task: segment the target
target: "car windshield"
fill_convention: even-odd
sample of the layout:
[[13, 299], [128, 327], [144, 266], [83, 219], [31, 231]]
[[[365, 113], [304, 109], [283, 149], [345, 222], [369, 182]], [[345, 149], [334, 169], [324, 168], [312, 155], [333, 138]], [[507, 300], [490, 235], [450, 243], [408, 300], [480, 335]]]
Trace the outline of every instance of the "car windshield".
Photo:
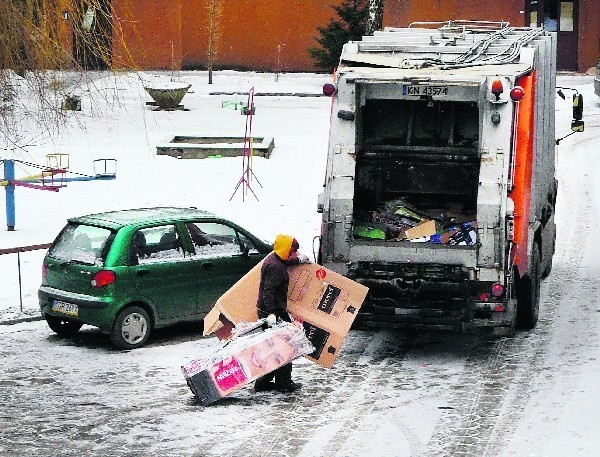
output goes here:
[[63, 230], [49, 252], [49, 256], [61, 260], [72, 262], [78, 262], [84, 264], [103, 266], [108, 241], [111, 237], [111, 232], [109, 229], [86, 225], [78, 224], [68, 224]]

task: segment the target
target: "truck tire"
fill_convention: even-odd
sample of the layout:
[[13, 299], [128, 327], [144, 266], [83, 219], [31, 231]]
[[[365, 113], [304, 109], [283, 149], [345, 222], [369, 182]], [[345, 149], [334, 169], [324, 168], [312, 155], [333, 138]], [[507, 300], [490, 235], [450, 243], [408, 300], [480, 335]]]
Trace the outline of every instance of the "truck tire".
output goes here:
[[114, 321], [111, 333], [111, 340], [116, 348], [121, 349], [134, 349], [143, 346], [149, 337], [151, 330], [151, 321], [146, 311], [142, 308], [138, 306], [128, 306], [119, 313]]
[[553, 256], [555, 251], [556, 235], [556, 230], [554, 233], [550, 258], [546, 265], [544, 270], [542, 273], [541, 278], [543, 279], [549, 276], [552, 270], [553, 264]]
[[548, 277], [550, 274], [552, 270], [553, 264], [552, 265], [552, 260], [551, 258], [547, 265], [542, 274], [542, 279]]
[[533, 329], [536, 325], [538, 320], [539, 311], [541, 273], [541, 267], [539, 247], [535, 244], [532, 252], [530, 273], [519, 280], [517, 287], [517, 312], [516, 325], [518, 329], [527, 330]]

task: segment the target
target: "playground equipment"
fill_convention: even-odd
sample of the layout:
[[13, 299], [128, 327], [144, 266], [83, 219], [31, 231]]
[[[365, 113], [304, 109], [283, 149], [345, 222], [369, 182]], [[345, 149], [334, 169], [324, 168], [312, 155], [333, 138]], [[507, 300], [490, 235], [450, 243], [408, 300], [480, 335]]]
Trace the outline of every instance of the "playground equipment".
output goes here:
[[[182, 159], [202, 159], [216, 156], [227, 157], [242, 156], [244, 152], [244, 137], [221, 136], [172, 135], [164, 139], [162, 143], [156, 145], [156, 155], [165, 155]], [[252, 137], [253, 155], [268, 159], [274, 147], [274, 137]]]
[[252, 170], [253, 147], [252, 128], [252, 119], [255, 111], [253, 99], [254, 95], [254, 87], [252, 87], [249, 92], [246, 107], [243, 112], [246, 116], [246, 122], [243, 149], [242, 175], [236, 186], [234, 191], [229, 200], [231, 201], [240, 187], [242, 187], [242, 200], [245, 201], [245, 196], [249, 190], [258, 201], [258, 198], [252, 189], [250, 181], [253, 177], [262, 189], [262, 185]]
[[[4, 179], [0, 181], [0, 186], [5, 186], [7, 230], [14, 231], [15, 225], [15, 202], [14, 193], [16, 187], [25, 187], [33, 189], [58, 192], [67, 182], [116, 179], [116, 159], [97, 159], [93, 161], [94, 175], [89, 175], [69, 171], [69, 154], [48, 154], [46, 158], [47, 162], [46, 166], [14, 159], [4, 159], [0, 161], [4, 169]], [[28, 167], [40, 169], [39, 173], [29, 175], [15, 180], [15, 167], [17, 163]]]

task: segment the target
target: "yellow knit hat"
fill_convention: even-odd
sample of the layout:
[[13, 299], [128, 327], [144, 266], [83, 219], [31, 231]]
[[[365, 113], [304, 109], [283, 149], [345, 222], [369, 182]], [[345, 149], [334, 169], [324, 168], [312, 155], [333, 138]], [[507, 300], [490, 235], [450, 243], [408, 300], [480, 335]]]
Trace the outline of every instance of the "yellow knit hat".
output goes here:
[[295, 241], [296, 245], [297, 245], [295, 238], [289, 235], [280, 234], [276, 236], [274, 244], [274, 251], [279, 258], [285, 261], [289, 259]]

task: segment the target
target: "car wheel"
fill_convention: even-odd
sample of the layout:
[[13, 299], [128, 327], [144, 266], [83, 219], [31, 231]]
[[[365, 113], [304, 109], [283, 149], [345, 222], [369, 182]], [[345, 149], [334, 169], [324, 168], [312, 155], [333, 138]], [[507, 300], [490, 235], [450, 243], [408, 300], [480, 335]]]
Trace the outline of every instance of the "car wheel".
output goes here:
[[524, 277], [519, 281], [517, 289], [517, 318], [516, 322], [517, 328], [527, 330], [533, 329], [536, 325], [538, 320], [539, 310], [541, 274], [540, 255], [537, 243], [533, 248], [530, 274]]
[[111, 339], [116, 348], [123, 349], [134, 349], [143, 346], [149, 337], [151, 329], [151, 321], [148, 314], [143, 308], [136, 306], [129, 306], [120, 312], [114, 322], [111, 334]]
[[59, 336], [65, 336], [72, 335], [78, 332], [81, 327], [82, 327], [83, 323], [66, 319], [59, 317], [49, 315], [45, 315], [45, 318], [49, 327]]

